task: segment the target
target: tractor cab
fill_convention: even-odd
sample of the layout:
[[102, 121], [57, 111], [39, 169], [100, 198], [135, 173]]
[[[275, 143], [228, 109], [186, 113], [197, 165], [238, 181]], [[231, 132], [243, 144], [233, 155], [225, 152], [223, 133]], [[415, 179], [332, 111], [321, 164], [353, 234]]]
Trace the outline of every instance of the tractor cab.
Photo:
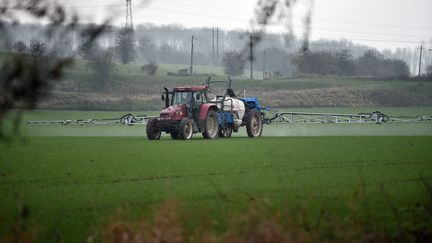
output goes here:
[[203, 104], [208, 102], [207, 92], [207, 88], [206, 84], [201, 86], [192, 86], [178, 87], [174, 88], [170, 93], [165, 87], [165, 94], [161, 96], [165, 103], [165, 107], [160, 113], [160, 119], [167, 120], [177, 121], [182, 119], [186, 117], [192, 119], [196, 118], [199, 114], [200, 106]]

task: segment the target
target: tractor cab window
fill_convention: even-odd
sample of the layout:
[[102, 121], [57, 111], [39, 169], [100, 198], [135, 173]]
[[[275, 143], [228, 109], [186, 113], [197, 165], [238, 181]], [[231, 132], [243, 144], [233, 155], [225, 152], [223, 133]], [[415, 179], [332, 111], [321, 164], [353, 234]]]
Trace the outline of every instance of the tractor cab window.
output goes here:
[[[195, 99], [197, 104], [207, 103], [208, 101], [207, 95], [206, 92], [202, 91], [199, 91], [195, 93]], [[196, 99], [196, 98], [200, 98], [198, 99]]]
[[173, 98], [173, 105], [180, 104], [186, 104], [190, 103], [192, 96], [192, 92], [175, 92]]

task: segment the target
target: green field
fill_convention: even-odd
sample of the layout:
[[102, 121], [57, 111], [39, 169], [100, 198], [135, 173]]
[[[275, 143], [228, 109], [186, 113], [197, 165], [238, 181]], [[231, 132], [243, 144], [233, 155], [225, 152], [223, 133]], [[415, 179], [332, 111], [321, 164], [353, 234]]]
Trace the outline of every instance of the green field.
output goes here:
[[[352, 214], [353, 203], [359, 207], [360, 214], [367, 214], [367, 220], [379, 231], [394, 232], [397, 227], [394, 210], [398, 210], [400, 218], [413, 217], [408, 209], [415, 205], [422, 205], [430, 200], [421, 180], [432, 181], [432, 125], [385, 124], [381, 125], [354, 125], [330, 128], [323, 125], [305, 125], [289, 128], [293, 134], [271, 134], [280, 130], [279, 125], [264, 128], [264, 138], [250, 139], [241, 134], [229, 139], [204, 140], [199, 136], [191, 141], [175, 141], [168, 139], [157, 141], [147, 141], [144, 136], [144, 127], [63, 127], [22, 127], [23, 140], [0, 144], [0, 239], [6, 234], [23, 206], [29, 207], [31, 220], [36, 227], [38, 242], [82, 242], [91, 234], [102, 227], [120, 208], [131, 219], [151, 214], [154, 207], [170, 199], [179, 200], [188, 213], [186, 221], [190, 228], [198, 227], [206, 217], [210, 220], [210, 228], [216, 232], [225, 231], [229, 215], [244, 212], [252, 202], [263, 203], [274, 210], [307, 208], [310, 220], [316, 223], [321, 211], [327, 217], [343, 221]], [[37, 111], [24, 114], [24, 121], [31, 119], [63, 119], [118, 116], [121, 112], [89, 112]], [[392, 108], [392, 113], [411, 114], [408, 109]], [[427, 109], [421, 108], [411, 113], [424, 113]], [[305, 129], [304, 134], [296, 134], [295, 129]], [[394, 136], [375, 136], [379, 130], [385, 130], [382, 135]], [[363, 197], [358, 198], [359, 191]]]

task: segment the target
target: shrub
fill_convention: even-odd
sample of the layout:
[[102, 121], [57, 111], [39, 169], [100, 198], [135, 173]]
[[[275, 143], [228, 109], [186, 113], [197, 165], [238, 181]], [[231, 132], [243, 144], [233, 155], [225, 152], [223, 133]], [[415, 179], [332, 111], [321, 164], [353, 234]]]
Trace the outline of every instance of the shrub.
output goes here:
[[157, 66], [156, 62], [152, 61], [148, 64], [144, 65], [141, 67], [141, 71], [145, 72], [146, 74], [150, 76], [154, 76], [156, 73], [157, 68], [158, 70], [158, 64]]

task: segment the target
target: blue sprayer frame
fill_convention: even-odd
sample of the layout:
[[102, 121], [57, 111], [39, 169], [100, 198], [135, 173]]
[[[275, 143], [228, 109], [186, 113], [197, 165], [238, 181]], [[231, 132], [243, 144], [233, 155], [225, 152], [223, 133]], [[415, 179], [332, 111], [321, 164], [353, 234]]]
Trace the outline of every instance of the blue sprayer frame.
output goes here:
[[[233, 114], [227, 111], [221, 111], [217, 112], [217, 117], [218, 125], [223, 128], [228, 124], [232, 125], [234, 121]], [[260, 111], [269, 110], [269, 109], [265, 107], [261, 107], [260, 103], [257, 97], [246, 97], [239, 99], [244, 102], [248, 109], [256, 109]]]
[[265, 110], [269, 110], [268, 108], [264, 107], [261, 106], [259, 101], [257, 97], [246, 97], [239, 100], [245, 101], [244, 102], [249, 109], [256, 109], [260, 111]]

